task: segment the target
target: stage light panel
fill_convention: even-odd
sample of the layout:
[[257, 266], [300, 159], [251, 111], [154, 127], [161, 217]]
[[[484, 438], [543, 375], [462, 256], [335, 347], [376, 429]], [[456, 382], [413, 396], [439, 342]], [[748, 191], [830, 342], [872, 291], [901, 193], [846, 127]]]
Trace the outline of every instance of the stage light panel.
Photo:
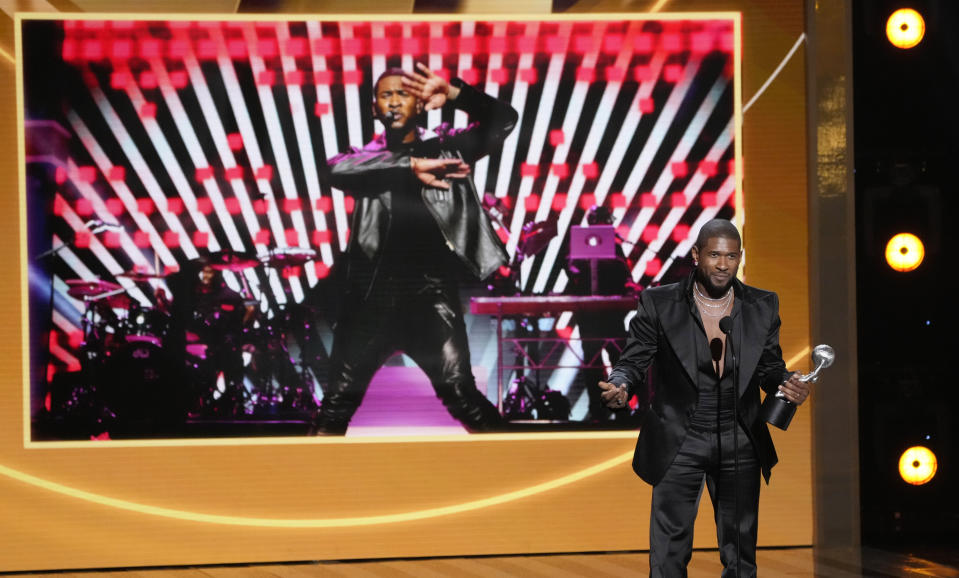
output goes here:
[[886, 245], [885, 256], [888, 265], [895, 270], [901, 272], [907, 272], [912, 271], [919, 267], [923, 260], [925, 255], [925, 250], [924, 245], [919, 237], [910, 233], [899, 233], [891, 238]]
[[913, 446], [904, 451], [899, 460], [898, 466], [900, 475], [903, 480], [908, 483], [916, 486], [925, 484], [932, 480], [936, 473], [938, 468], [938, 463], [936, 455], [929, 449], [923, 446]]
[[895, 11], [888, 17], [886, 25], [886, 34], [890, 43], [901, 49], [909, 49], [914, 47], [922, 41], [925, 33], [925, 22], [921, 14], [912, 8], [903, 8]]

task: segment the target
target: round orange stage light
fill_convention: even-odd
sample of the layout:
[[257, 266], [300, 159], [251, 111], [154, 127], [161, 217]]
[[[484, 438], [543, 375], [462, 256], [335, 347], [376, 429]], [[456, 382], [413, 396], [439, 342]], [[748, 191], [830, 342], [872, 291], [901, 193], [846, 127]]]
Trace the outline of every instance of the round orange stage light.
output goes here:
[[937, 459], [934, 453], [926, 447], [920, 446], [915, 446], [907, 449], [901, 456], [899, 462], [899, 472], [903, 480], [912, 485], [922, 485], [928, 482], [935, 476], [937, 469]]
[[890, 267], [899, 272], [908, 272], [917, 268], [923, 261], [925, 252], [923, 243], [918, 237], [910, 233], [901, 233], [892, 237], [887, 243], [885, 253], [886, 260]]
[[924, 37], [925, 29], [925, 23], [923, 17], [916, 11], [909, 8], [903, 8], [892, 13], [887, 21], [886, 28], [887, 39], [895, 46], [901, 49], [909, 49], [919, 44]]

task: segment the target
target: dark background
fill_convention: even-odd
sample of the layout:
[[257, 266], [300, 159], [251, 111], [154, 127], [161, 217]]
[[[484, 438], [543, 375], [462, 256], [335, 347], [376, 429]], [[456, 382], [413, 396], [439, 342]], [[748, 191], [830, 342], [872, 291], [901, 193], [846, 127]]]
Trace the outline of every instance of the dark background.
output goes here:
[[[864, 545], [918, 551], [957, 543], [959, 536], [959, 503], [955, 490], [959, 485], [956, 464], [957, 423], [954, 414], [958, 399], [955, 356], [957, 352], [955, 279], [950, 275], [956, 250], [956, 208], [959, 120], [956, 91], [959, 80], [959, 41], [955, 33], [959, 19], [959, 7], [951, 0], [902, 1], [880, 0], [853, 0], [854, 136], [857, 221], [857, 286], [859, 345], [862, 536]], [[903, 6], [916, 9], [926, 20], [926, 36], [918, 46], [905, 50], [892, 46], [884, 35], [887, 16]], [[912, 232], [925, 242], [926, 256], [918, 270], [899, 274], [885, 263], [884, 253], [886, 241], [898, 232]], [[938, 473], [927, 485], [913, 487], [903, 481], [898, 474], [899, 454], [912, 445], [925, 445], [938, 455]]]

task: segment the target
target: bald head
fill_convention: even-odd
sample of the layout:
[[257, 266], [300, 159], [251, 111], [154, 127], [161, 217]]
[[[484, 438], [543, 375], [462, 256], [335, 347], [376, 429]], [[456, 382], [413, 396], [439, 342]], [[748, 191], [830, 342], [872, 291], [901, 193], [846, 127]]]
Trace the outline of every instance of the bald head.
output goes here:
[[695, 246], [701, 249], [706, 246], [709, 239], [714, 238], [723, 238], [736, 241], [739, 246], [743, 245], [739, 231], [731, 221], [723, 219], [712, 219], [703, 225], [698, 234]]

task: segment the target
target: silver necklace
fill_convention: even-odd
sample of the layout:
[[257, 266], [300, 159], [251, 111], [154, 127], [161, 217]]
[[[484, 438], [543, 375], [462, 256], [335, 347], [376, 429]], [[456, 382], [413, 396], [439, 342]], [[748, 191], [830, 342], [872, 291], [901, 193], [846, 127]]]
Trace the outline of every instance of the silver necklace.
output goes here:
[[705, 295], [699, 290], [698, 285], [694, 284], [694, 289], [695, 287], [697, 301], [701, 303], [705, 306], [714, 308], [727, 306], [732, 297], [731, 288], [727, 290], [726, 294], [722, 297], [718, 298], [710, 298]]
[[[711, 317], [720, 317], [724, 316], [729, 307], [731, 301], [730, 297], [726, 299], [725, 303], [717, 305], [713, 305], [703, 302], [698, 296], [694, 296], [698, 304], [703, 306], [700, 310], [701, 313]], [[714, 313], [707, 308], [715, 308], [717, 307], [723, 307], [718, 311]]]

